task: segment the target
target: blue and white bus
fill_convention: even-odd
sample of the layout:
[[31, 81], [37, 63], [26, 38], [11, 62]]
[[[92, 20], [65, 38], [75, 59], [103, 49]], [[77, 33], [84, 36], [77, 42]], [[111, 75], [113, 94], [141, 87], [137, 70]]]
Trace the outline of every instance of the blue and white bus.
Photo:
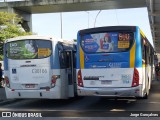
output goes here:
[[118, 97], [140, 97], [145, 98], [149, 95], [149, 91], [151, 87], [152, 74], [154, 70], [153, 68], [154, 60], [154, 50], [152, 46], [138, 26], [111, 26], [109, 27], [103, 27], [80, 30], [78, 33], [77, 48], [77, 61], [76, 59], [77, 71], [77, 91], [79, 96], [95, 96]]
[[5, 87], [6, 95], [8, 99], [13, 98], [35, 98], [56, 99], [66, 99], [70, 97], [74, 97], [76, 93], [75, 82], [75, 61], [75, 48], [73, 42], [68, 42], [58, 39], [54, 37], [49, 37], [30, 35], [32, 36], [25, 36], [13, 38], [6, 40], [4, 46], [4, 73], [6, 85]]

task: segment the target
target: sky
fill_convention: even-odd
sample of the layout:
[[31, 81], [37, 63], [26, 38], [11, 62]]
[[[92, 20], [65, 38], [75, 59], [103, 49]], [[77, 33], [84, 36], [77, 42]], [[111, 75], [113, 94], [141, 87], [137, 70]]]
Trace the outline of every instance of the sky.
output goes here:
[[[136, 8], [132, 9], [120, 9], [106, 10], [102, 10], [99, 14], [99, 10], [95, 11], [90, 11], [70, 12], [63, 12], [62, 15], [62, 38], [66, 40], [72, 40], [77, 38], [77, 32], [82, 29], [91, 28], [93, 28], [95, 23], [95, 27], [110, 26], [124, 25], [139, 26], [145, 34], [153, 46], [153, 44], [152, 37], [149, 22], [147, 8]], [[54, 36], [61, 38], [61, 20], [60, 13], [48, 13], [44, 14], [33, 14], [32, 17], [32, 31], [37, 34], [39, 35]], [[97, 19], [95, 19], [97, 14], [98, 14]]]
[[[149, 23], [148, 16], [147, 8], [134, 8], [130, 9], [117, 9], [107, 10], [103, 10], [99, 13], [99, 10], [95, 11], [91, 11], [71, 12], [63, 12], [62, 15], [62, 34], [61, 32], [61, 22], [60, 13], [55, 13], [37, 14], [33, 14], [32, 17], [32, 32], [33, 32], [39, 35], [51, 36], [55, 36], [61, 38], [61, 33], [63, 39], [68, 40], [72, 40], [77, 38], [77, 32], [82, 29], [91, 28], [93, 28], [95, 23], [95, 27], [110, 26], [124, 25], [139, 26], [145, 34], [153, 46], [153, 44], [152, 37]], [[17, 1], [25, 1], [23, 0], [5, 0], [6, 2]], [[96, 20], [95, 18], [98, 12], [99, 14]], [[4, 2], [4, 0], [0, 0], [0, 2]], [[89, 20], [89, 25], [88, 23]]]

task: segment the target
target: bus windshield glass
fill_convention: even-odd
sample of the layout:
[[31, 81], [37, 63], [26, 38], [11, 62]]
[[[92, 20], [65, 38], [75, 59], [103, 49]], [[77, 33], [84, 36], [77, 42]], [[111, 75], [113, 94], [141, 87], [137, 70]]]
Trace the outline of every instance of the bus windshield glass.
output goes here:
[[89, 53], [94, 53], [111, 52], [123, 52], [127, 51], [132, 47], [134, 40], [134, 33], [132, 32], [107, 32], [105, 33], [98, 33], [90, 34], [86, 34], [82, 36], [81, 37], [81, 45], [84, 52]]
[[35, 40], [29, 39], [30, 40], [26, 39], [28, 40], [21, 40], [10, 42], [7, 43], [5, 49], [6, 47], [7, 56], [8, 58], [13, 59], [37, 59], [49, 57], [51, 55], [51, 51], [52, 47], [51, 41], [47, 40], [37, 40], [33, 39]]

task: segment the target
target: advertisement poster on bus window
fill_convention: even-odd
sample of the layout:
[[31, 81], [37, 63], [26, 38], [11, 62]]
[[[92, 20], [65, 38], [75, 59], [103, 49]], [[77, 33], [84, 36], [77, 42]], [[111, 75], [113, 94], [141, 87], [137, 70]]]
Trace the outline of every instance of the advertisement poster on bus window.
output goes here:
[[93, 53], [94, 52], [115, 52], [119, 51], [119, 49], [127, 48], [125, 49], [129, 48], [130, 44], [130, 34], [124, 33], [112, 32], [108, 32], [110, 33], [102, 33], [90, 34], [84, 35], [82, 41], [81, 45], [82, 45], [84, 51], [87, 52]]
[[37, 49], [38, 49], [36, 45], [33, 40], [26, 40], [24, 41], [17, 41], [8, 43], [7, 50], [8, 48], [7, 52], [8, 50], [8, 56], [9, 58], [18, 59], [32, 58], [36, 58], [37, 54]]
[[116, 50], [118, 43], [117, 44], [118, 33], [114, 32], [115, 33], [102, 33], [90, 34], [86, 35], [83, 37], [82, 46], [86, 52], [112, 52]]

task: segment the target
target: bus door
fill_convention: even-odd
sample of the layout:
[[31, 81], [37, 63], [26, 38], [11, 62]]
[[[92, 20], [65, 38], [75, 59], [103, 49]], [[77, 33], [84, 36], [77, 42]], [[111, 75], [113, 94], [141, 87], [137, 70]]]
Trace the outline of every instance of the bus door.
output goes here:
[[73, 51], [73, 80], [74, 84], [73, 82], [74, 86], [74, 95], [77, 95], [77, 88], [76, 75], [76, 51]]
[[69, 97], [74, 97], [74, 64], [73, 66], [74, 62], [73, 64], [74, 60], [73, 57], [74, 59], [74, 54], [72, 50], [67, 50], [66, 53], [66, 62], [67, 66], [66, 64], [67, 69], [67, 73], [68, 83], [68, 89], [69, 87], [68, 93], [69, 91], [68, 95], [69, 93]]
[[59, 54], [59, 58], [61, 73], [59, 74], [61, 74], [62, 92], [62, 96], [66, 97], [64, 98], [70, 97], [74, 97], [74, 84], [73, 79], [74, 81], [74, 75], [75, 73], [73, 67], [73, 51], [71, 50], [65, 50], [63, 45], [60, 43], [58, 44]]

